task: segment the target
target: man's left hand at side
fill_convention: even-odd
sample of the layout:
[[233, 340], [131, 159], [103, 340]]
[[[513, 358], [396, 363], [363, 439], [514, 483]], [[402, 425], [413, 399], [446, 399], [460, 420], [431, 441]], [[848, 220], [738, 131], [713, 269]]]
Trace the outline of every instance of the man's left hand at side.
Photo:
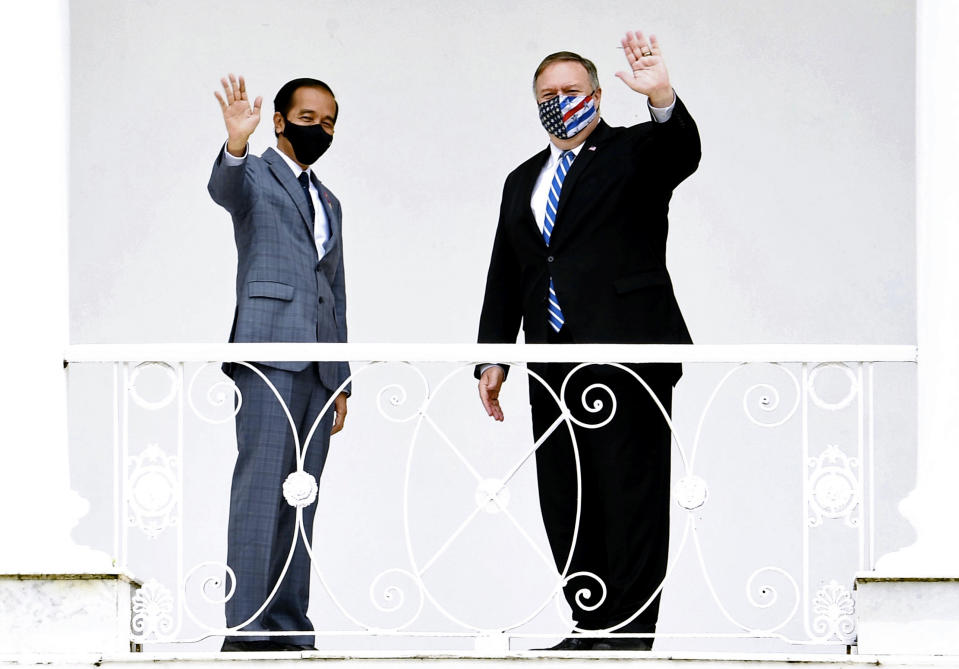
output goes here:
[[344, 426], [347, 412], [347, 394], [340, 392], [334, 400], [334, 413], [335, 411], [334, 423], [331, 430], [331, 435], [335, 434], [342, 430]]
[[502, 421], [504, 417], [498, 398], [505, 376], [503, 368], [497, 365], [492, 365], [485, 370], [481, 375], [478, 386], [479, 394], [481, 402], [488, 415], [497, 421]]

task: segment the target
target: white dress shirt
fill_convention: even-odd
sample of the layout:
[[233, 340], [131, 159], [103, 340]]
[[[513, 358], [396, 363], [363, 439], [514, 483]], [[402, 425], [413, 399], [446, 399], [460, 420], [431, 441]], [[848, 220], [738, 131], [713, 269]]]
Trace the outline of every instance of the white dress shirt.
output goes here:
[[[316, 216], [314, 223], [314, 238], [318, 259], [322, 259], [325, 254], [324, 244], [328, 241], [331, 235], [329, 221], [324, 207], [320, 199], [318, 188], [312, 178], [312, 169], [308, 167], [306, 171], [310, 176], [310, 187], [309, 191]], [[224, 163], [230, 166], [237, 166], [244, 162], [248, 154], [248, 144], [242, 157], [236, 157], [229, 153], [224, 144]], [[278, 154], [282, 157], [297, 179], [303, 171], [297, 163], [283, 152], [277, 149]]]

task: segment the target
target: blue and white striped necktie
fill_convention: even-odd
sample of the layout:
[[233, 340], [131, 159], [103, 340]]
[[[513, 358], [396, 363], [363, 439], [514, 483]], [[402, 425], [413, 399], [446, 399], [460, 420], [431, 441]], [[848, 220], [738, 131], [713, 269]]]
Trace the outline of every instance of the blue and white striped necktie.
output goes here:
[[[571, 164], [576, 156], [572, 151], [565, 151], [560, 155], [555, 173], [548, 196], [543, 229], [543, 237], [548, 247], [554, 226], [563, 182]], [[560, 332], [565, 320], [555, 292], [553, 280], [550, 275], [549, 284], [548, 315], [548, 322], [555, 332]]]

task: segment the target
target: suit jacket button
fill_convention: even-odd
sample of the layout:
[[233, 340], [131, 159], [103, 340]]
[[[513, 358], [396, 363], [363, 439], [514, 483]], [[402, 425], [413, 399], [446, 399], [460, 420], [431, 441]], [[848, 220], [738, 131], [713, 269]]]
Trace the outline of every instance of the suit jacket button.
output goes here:
[[552, 263], [554, 260], [554, 256], [548, 256], [547, 258], [547, 262]]
[[321, 295], [318, 299], [318, 303], [323, 303], [324, 299]]
[[315, 269], [317, 272], [321, 271], [321, 262], [317, 262]]

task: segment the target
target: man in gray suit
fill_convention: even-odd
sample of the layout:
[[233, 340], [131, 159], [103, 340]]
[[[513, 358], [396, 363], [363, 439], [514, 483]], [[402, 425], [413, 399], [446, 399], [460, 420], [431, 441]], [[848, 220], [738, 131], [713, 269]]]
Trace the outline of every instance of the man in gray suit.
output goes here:
[[[320, 80], [303, 78], [286, 83], [275, 96], [273, 124], [278, 146], [259, 157], [248, 154], [248, 140], [260, 121], [261, 96], [249, 102], [244, 78], [232, 75], [222, 80], [223, 94], [217, 93], [229, 139], [216, 158], [208, 186], [212, 199], [231, 214], [237, 251], [236, 308], [230, 342], [346, 342], [347, 332], [340, 203], [309, 168], [330, 146], [339, 109], [331, 88]], [[316, 487], [326, 459], [330, 436], [342, 429], [346, 414], [349, 368], [346, 362], [260, 362], [223, 366], [237, 386], [241, 403], [236, 418], [237, 456], [231, 490], [227, 564], [233, 572], [235, 591], [226, 604], [226, 626], [249, 634], [225, 637], [223, 651], [298, 650], [313, 648], [313, 627], [308, 618], [310, 559], [303, 540], [312, 540]], [[333, 411], [326, 410], [310, 440], [306, 440], [320, 412], [328, 405], [334, 392]], [[296, 515], [301, 508], [304, 536], [298, 536]]]

